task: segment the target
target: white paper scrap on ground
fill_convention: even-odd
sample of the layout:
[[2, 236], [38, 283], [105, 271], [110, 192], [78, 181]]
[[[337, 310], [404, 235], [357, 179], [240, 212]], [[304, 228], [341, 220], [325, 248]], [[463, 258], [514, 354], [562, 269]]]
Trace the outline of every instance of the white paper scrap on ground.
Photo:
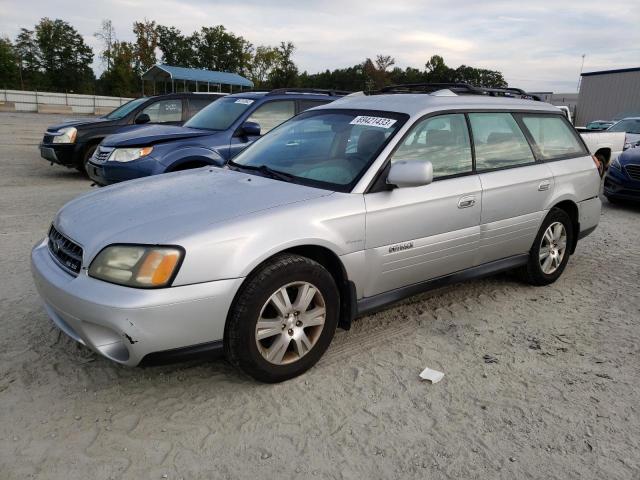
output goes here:
[[431, 381], [434, 384], [438, 382], [444, 377], [444, 373], [431, 369], [427, 367], [420, 373], [420, 377], [423, 379]]

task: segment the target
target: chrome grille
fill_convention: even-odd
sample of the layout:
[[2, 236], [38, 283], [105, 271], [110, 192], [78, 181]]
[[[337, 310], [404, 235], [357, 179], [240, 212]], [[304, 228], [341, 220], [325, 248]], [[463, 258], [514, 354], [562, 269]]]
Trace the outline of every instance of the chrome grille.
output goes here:
[[114, 149], [110, 148], [98, 147], [95, 152], [93, 156], [93, 158], [94, 162], [99, 163], [103, 163], [107, 161], [113, 150]]
[[625, 166], [625, 169], [630, 178], [640, 181], [640, 165], [636, 164], [629, 164]]
[[53, 257], [62, 268], [75, 275], [79, 273], [81, 268], [82, 262], [83, 251], [81, 247], [63, 235], [52, 225], [48, 235], [48, 247], [50, 252]]

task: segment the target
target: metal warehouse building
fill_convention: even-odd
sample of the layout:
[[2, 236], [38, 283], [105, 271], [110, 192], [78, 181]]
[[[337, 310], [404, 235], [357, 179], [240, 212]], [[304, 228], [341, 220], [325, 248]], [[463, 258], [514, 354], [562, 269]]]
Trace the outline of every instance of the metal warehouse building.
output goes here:
[[640, 116], [640, 67], [604, 71], [590, 72], [581, 74], [581, 82], [578, 101], [577, 116], [574, 125], [583, 126], [592, 120], [607, 120], [624, 118], [626, 116]]

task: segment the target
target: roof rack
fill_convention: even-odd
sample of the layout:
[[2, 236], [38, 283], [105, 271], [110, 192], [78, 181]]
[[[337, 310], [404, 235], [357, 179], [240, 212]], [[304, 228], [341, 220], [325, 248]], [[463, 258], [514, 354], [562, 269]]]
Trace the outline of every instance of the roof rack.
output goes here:
[[267, 95], [272, 95], [292, 93], [311, 94], [316, 94], [332, 96], [345, 96], [350, 94], [353, 92], [349, 91], [330, 89], [308, 88], [277, 88], [279, 89], [274, 89], [268, 92]]
[[503, 88], [485, 87], [476, 87], [466, 83], [444, 82], [442, 83], [421, 83], [401, 84], [384, 87], [375, 93], [380, 94], [413, 93], [425, 93], [429, 94], [442, 90], [449, 90], [457, 94], [497, 96], [535, 100], [542, 100], [539, 96], [528, 93], [521, 89], [510, 87]]

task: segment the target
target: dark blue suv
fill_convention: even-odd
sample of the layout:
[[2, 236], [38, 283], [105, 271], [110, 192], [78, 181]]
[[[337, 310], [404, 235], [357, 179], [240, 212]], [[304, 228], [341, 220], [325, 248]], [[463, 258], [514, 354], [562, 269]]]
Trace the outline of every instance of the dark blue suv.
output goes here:
[[613, 204], [617, 201], [624, 200], [640, 201], [640, 147], [635, 147], [624, 151], [618, 158], [611, 162], [604, 184], [604, 194]]
[[209, 165], [221, 166], [262, 135], [297, 114], [310, 108], [331, 102], [349, 93], [331, 90], [301, 89], [279, 89], [268, 92], [244, 92], [226, 96], [204, 108], [182, 126], [171, 126], [153, 125], [109, 136], [100, 145], [89, 162], [87, 170], [90, 178], [100, 185], [106, 185], [137, 178], [174, 171], [203, 167]]

